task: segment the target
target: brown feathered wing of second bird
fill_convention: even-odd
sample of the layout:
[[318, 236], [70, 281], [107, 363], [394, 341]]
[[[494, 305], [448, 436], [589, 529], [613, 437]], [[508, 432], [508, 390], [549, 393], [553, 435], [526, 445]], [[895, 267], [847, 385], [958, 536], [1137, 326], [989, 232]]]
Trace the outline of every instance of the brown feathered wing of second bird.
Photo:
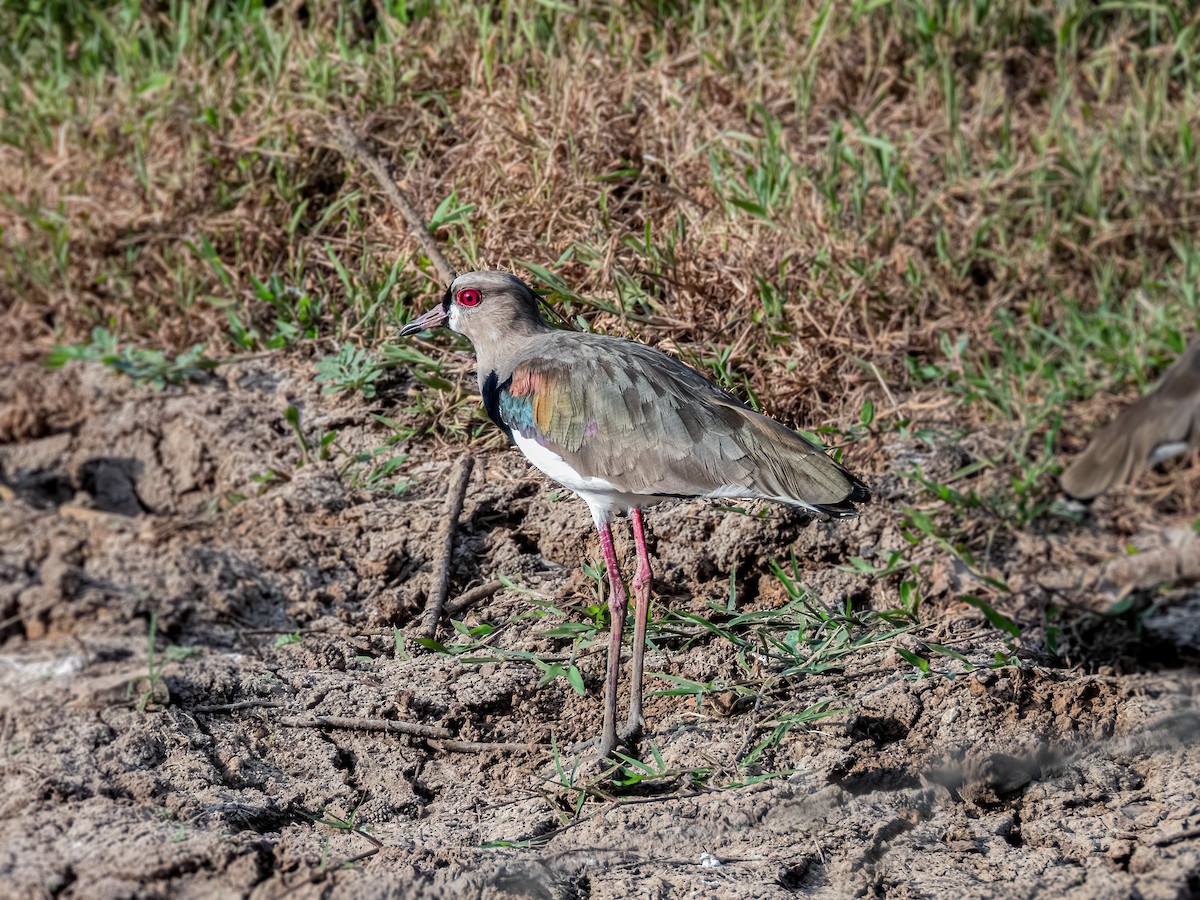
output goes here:
[[1124, 410], [1096, 436], [1083, 453], [1069, 467], [1060, 479], [1065, 493], [1076, 499], [1090, 500], [1113, 487], [1130, 481], [1143, 469], [1162, 461], [1200, 447], [1200, 339], [1197, 339], [1167, 371], [1158, 385], [1150, 392]]

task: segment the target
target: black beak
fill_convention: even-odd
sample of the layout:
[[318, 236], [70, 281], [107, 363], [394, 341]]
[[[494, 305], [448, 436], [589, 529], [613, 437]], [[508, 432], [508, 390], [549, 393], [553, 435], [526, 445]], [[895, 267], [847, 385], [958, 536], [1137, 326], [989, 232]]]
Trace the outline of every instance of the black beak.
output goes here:
[[441, 326], [445, 324], [449, 317], [446, 308], [440, 304], [403, 326], [399, 331], [399, 336], [409, 336], [424, 330]]
[[448, 319], [451, 300], [450, 288], [448, 288], [441, 303], [407, 324], [401, 327], [398, 333], [400, 337], [409, 336], [424, 330], [444, 326]]

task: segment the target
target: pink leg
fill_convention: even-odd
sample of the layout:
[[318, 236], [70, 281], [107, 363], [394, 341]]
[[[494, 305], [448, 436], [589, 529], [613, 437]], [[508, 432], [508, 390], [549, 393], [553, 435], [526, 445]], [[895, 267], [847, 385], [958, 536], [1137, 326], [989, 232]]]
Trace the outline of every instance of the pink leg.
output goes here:
[[616, 556], [610, 523], [607, 518], [598, 524], [602, 551], [608, 572], [610, 587], [609, 607], [611, 616], [610, 639], [605, 697], [603, 728], [600, 747], [600, 757], [602, 761], [610, 756], [616, 745], [616, 717], [617, 695], [623, 630], [627, 608], [627, 598]]
[[643, 667], [648, 615], [652, 581], [652, 574], [644, 535], [641, 509], [633, 508], [630, 513], [637, 554], [637, 568], [632, 588], [636, 599], [634, 644], [633, 648], [631, 696], [629, 717], [621, 736], [624, 741], [640, 736], [645, 724], [642, 711], [643, 677]]

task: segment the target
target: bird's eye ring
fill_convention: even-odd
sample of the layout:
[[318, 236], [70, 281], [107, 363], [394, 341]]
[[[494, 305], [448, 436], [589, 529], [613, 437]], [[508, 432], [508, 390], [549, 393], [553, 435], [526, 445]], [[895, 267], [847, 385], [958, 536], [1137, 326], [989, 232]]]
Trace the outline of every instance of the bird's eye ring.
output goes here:
[[466, 307], [473, 307], [478, 305], [482, 301], [482, 296], [479, 290], [471, 288], [466, 288], [461, 290], [457, 293], [456, 300], [459, 305]]

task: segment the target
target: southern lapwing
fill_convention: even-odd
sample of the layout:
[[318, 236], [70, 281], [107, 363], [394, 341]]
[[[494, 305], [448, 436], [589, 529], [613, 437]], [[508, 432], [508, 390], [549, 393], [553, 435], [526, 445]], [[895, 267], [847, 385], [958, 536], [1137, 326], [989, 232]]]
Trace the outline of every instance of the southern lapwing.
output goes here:
[[764, 499], [803, 509], [821, 519], [856, 516], [856, 504], [870, 499], [868, 486], [819, 448], [772, 419], [755, 412], [693, 370], [657, 349], [617, 337], [553, 329], [543, 320], [535, 294], [523, 281], [501, 270], [460, 274], [449, 286], [440, 304], [400, 329], [401, 336], [444, 325], [470, 339], [477, 355], [479, 385], [485, 410], [534, 466], [584, 499], [595, 521], [609, 578], [611, 626], [600, 759], [606, 759], [616, 746], [617, 685], [627, 600], [614, 547], [610, 521], [617, 513], [628, 512], [636, 545], [637, 567], [632, 586], [636, 600], [630, 711], [620, 739], [635, 741], [642, 731], [642, 670], [652, 575], [643, 528], [642, 509], [670, 498]]
[[1127, 483], [1145, 468], [1200, 447], [1200, 340], [1196, 340], [1168, 370], [1155, 388], [1123, 411], [1095, 437], [1086, 449], [1063, 474], [1060, 482], [1065, 492], [1076, 500], [1089, 501], [1116, 485]]

